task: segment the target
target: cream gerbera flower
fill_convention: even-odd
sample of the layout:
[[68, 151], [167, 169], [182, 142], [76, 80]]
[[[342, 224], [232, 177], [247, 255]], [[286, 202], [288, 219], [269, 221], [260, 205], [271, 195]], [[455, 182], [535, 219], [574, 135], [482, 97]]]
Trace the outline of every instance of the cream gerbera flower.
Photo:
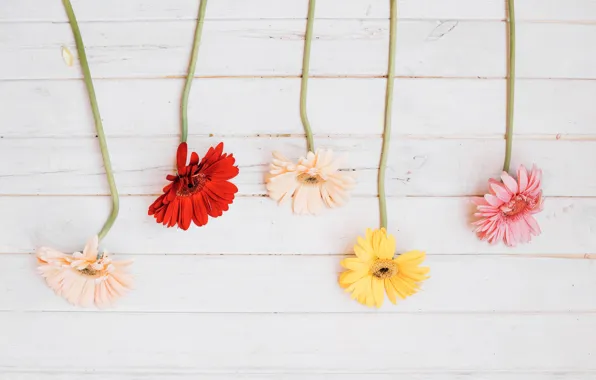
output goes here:
[[288, 198], [293, 198], [292, 208], [295, 214], [310, 214], [315, 215], [320, 213], [324, 207], [333, 208], [344, 205], [349, 198], [349, 190], [353, 188], [355, 181], [350, 174], [339, 171], [341, 160], [333, 158], [333, 151], [320, 149], [315, 153], [309, 152], [306, 158], [300, 158], [298, 164], [294, 164], [278, 152], [274, 152], [269, 174], [266, 181], [268, 193], [271, 198], [281, 203]]
[[420, 283], [428, 278], [429, 268], [418, 266], [425, 260], [425, 252], [411, 251], [394, 257], [396, 245], [394, 236], [387, 234], [385, 228], [375, 230], [367, 229], [365, 239], [358, 237], [358, 244], [353, 248], [357, 258], [348, 258], [341, 261], [341, 265], [347, 270], [340, 275], [339, 282], [340, 286], [350, 293], [352, 298], [364, 305], [371, 307], [382, 307], [385, 291], [391, 303], [396, 304], [398, 298], [403, 299], [416, 293], [420, 287]]
[[122, 296], [133, 287], [132, 275], [126, 269], [133, 261], [113, 261], [106, 252], [98, 256], [98, 237], [94, 236], [87, 243], [83, 252], [76, 252], [71, 255], [65, 254], [51, 248], [44, 247], [37, 249], [38, 267], [40, 273], [45, 279], [49, 287], [53, 289], [56, 294], [64, 298], [73, 305], [87, 307], [93, 304], [101, 308], [110, 306], [116, 299]]

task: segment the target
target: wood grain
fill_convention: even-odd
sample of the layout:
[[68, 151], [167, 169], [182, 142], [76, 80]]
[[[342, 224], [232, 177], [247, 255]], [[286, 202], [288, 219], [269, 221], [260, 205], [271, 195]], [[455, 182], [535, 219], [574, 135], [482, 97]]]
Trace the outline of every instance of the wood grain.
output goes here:
[[[77, 11], [78, 17], [81, 21], [124, 20], [184, 20], [196, 18], [198, 3], [184, 0], [172, 0], [165, 2], [158, 0], [129, 0], [125, 2], [114, 0], [105, 0], [101, 3], [89, 3], [82, 0], [73, 0], [73, 5]], [[505, 6], [501, 1], [489, 0], [401, 0], [398, 2], [400, 18], [465, 19], [484, 19], [499, 20], [505, 18]], [[306, 17], [307, 0], [289, 0], [282, 2], [274, 0], [220, 0], [209, 4], [207, 19], [264, 19], [289, 18], [302, 19]], [[516, 4], [518, 21], [532, 20], [545, 21], [576, 21], [583, 22], [596, 20], [596, 6], [592, 0], [517, 0]], [[388, 18], [388, 6], [385, 0], [318, 0], [316, 14], [318, 18]], [[59, 3], [52, 3], [39, 7], [35, 0], [6, 0], [6, 7], [0, 15], [0, 21], [54, 21], [66, 22], [66, 18]]]
[[[596, 313], [596, 300], [593, 296], [593, 290], [596, 285], [596, 264], [590, 260], [542, 259], [506, 256], [430, 255], [425, 262], [431, 269], [431, 279], [425, 282], [421, 293], [394, 306], [387, 299], [385, 307], [378, 310], [369, 309], [350, 299], [337, 284], [342, 256], [257, 256], [224, 255], [220, 256], [182, 255], [116, 255], [118, 259], [134, 259], [135, 290], [119, 301], [115, 308], [105, 311], [111, 313], [127, 312], [258, 313], [430, 313], [442, 315], [448, 313], [487, 313], [491, 314], [532, 313]], [[36, 261], [33, 255], [19, 254], [0, 254], [0, 276], [3, 280], [0, 290], [0, 312], [47, 311], [82, 312], [80, 308], [73, 307], [59, 297], [54, 297], [34, 268]], [[226, 286], [216, 285], [224, 281]]]
[[[260, 197], [239, 197], [223, 217], [211, 220], [206, 228], [196, 228], [186, 231], [164, 228], [147, 215], [147, 210], [154, 198], [149, 195], [122, 198], [120, 215], [114, 229], [104, 242], [109, 251], [119, 253], [176, 254], [338, 254], [350, 252], [356, 240], [366, 229], [378, 227], [378, 206], [375, 198], [354, 198], [345, 207], [329, 211], [317, 217], [300, 217], [292, 214], [287, 204], [279, 208], [271, 199]], [[544, 233], [530, 244], [511, 248], [501, 245], [490, 245], [477, 239], [469, 223], [472, 206], [468, 198], [415, 197], [411, 198], [393, 198], [388, 201], [389, 215], [389, 231], [396, 235], [399, 252], [414, 249], [424, 250], [432, 254], [546, 253], [581, 254], [596, 252], [596, 198], [547, 198], [543, 212], [536, 216]], [[0, 244], [0, 253], [29, 253], [42, 245], [73, 252], [81, 249], [81, 244], [97, 231], [108, 215], [109, 197], [69, 196], [0, 197], [0, 230], [4, 233]]]
[[188, 371], [184, 373], [178, 369], [175, 373], [173, 369], [165, 371], [153, 370], [147, 373], [141, 370], [115, 373], [111, 371], [105, 371], [89, 370], [61, 372], [61, 371], [46, 370], [23, 372], [8, 372], [0, 373], [0, 380], [37, 380], [41, 378], [51, 380], [79, 380], [83, 375], [86, 380], [162, 380], [166, 375], [168, 379], [202, 379], [233, 380], [238, 379], [261, 380], [281, 379], [298, 380], [306, 379], [311, 380], [336, 379], [349, 380], [393, 380], [397, 377], [403, 380], [516, 380], [522, 378], [526, 380], [592, 380], [594, 376], [594, 371], [581, 372], [577, 371], [524, 371], [520, 372], [516, 371], [439, 371], [402, 371], [390, 373], [362, 373], [358, 374], [350, 373], [305, 373], [295, 374], [284, 372], [254, 373], [222, 372], [204, 372]]
[[[397, 237], [398, 251], [426, 249], [432, 277], [419, 294], [395, 306], [371, 311], [350, 300], [336, 284], [340, 261], [367, 227], [378, 226], [376, 175], [382, 129], [388, 30], [388, 0], [318, 0], [308, 109], [318, 145], [349, 154], [344, 169], [352, 169], [360, 181], [349, 204], [316, 218], [292, 216], [287, 204], [280, 207], [264, 196], [263, 177], [274, 149], [294, 158], [304, 153], [304, 140], [298, 112], [299, 81], [307, 0], [210, 0], [198, 71], [190, 101], [190, 145], [199, 152], [222, 140], [240, 164], [239, 195], [225, 216], [186, 232], [165, 228], [145, 214], [171, 168], [179, 133], [178, 106], [199, 1], [181, 0], [73, 0], [87, 47], [122, 198], [121, 216], [102, 246], [120, 258], [133, 258], [137, 287], [112, 310], [78, 310], [52, 294], [35, 271], [34, 249], [45, 244], [71, 253], [100, 228], [110, 208], [103, 170], [79, 66], [66, 67], [61, 52], [63, 45], [76, 52], [60, 1], [3, 0], [0, 24], [0, 380], [324, 379], [367, 380], [586, 380], [595, 378], [596, 262], [570, 258], [596, 253], [596, 146], [596, 52], [596, 2], [592, 0], [516, 0], [518, 41], [514, 165], [538, 163], [544, 170], [545, 210], [537, 216], [544, 233], [527, 245], [514, 248], [480, 242], [472, 232], [470, 195], [485, 192], [487, 177], [498, 176], [504, 148], [506, 26], [504, 0], [399, 0], [397, 70], [392, 147], [388, 171], [389, 229]], [[535, 254], [553, 254], [567, 259], [536, 258]]]
[[[594, 363], [590, 354], [596, 349], [595, 315], [591, 314], [535, 315], [449, 315], [373, 314], [228, 314], [92, 313], [48, 313], [11, 313], [2, 315], [0, 350], [4, 353], [0, 358], [0, 367], [80, 371], [89, 369], [119, 371], [142, 368], [159, 371], [248, 372], [276, 372], [385, 373], [422, 369], [435, 372], [493, 370], [516, 371], [594, 371]], [[84, 332], [91, 327], [101, 331], [93, 334], [93, 344], [88, 344], [89, 336]], [[376, 360], [362, 360], [362, 347], [366, 347], [366, 356]], [[37, 349], [31, 350], [31, 341], [36, 342]], [[395, 342], [388, 350], [386, 340]], [[57, 333], [60, 337], [60, 344], [56, 344]]]
[[[505, 142], [500, 139], [405, 139], [396, 137], [391, 148], [388, 175], [388, 195], [393, 196], [459, 196], [480, 195], [487, 192], [487, 179], [500, 177]], [[35, 138], [31, 139], [0, 139], [0, 194], [9, 195], [108, 195], [108, 190], [96, 138], [73, 138], [69, 139]], [[529, 168], [535, 163], [544, 171], [544, 193], [548, 196], [596, 196], [596, 176], [583, 175], [583, 168], [576, 163], [596, 162], [596, 141], [517, 140], [514, 145], [513, 169], [522, 163]], [[142, 195], [159, 194], [167, 182], [164, 178], [173, 171], [173, 155], [178, 143], [178, 137], [157, 137], [153, 138], [110, 138], [109, 144], [119, 189], [122, 194]], [[306, 152], [305, 138], [234, 137], [216, 138], [190, 137], [190, 146], [202, 156], [208, 148], [223, 140], [227, 152], [234, 153], [241, 172], [235, 180], [241, 195], [266, 195], [264, 180], [272, 158], [270, 153], [278, 151], [295, 161]], [[352, 172], [358, 181], [353, 193], [357, 196], [377, 196], [376, 178], [382, 138], [368, 136], [364, 138], [318, 138], [316, 142], [320, 148], [332, 148], [338, 157], [344, 157], [343, 168]]]
[[[472, 79], [409, 79], [397, 78], [394, 99], [393, 136], [405, 135], [437, 137], [503, 137], [505, 129], [505, 81], [501, 79], [484, 80]], [[242, 135], [303, 134], [299, 113], [299, 78], [244, 79], [240, 78], [214, 79], [195, 79], [191, 94], [189, 112], [190, 134]], [[0, 137], [58, 137], [95, 136], [91, 114], [82, 81], [33, 80], [1, 82], [0, 95], [3, 106], [0, 116]], [[534, 138], [565, 139], [596, 138], [596, 110], [592, 101], [596, 96], [596, 80], [518, 80], [515, 115], [515, 133], [523, 137]], [[179, 96], [184, 82], [180, 79], [156, 79], [152, 80], [96, 80], [95, 84], [107, 136], [151, 136], [160, 135], [179, 136]], [[320, 136], [353, 135], [381, 135], [383, 122], [384, 79], [343, 79], [311, 79], [309, 87], [308, 110], [314, 133]]]
[[[469, 78], [480, 77], [503, 78], [505, 74], [505, 22], [461, 21], [444, 30], [444, 25], [424, 20], [405, 20], [398, 25], [396, 76], [464, 77]], [[195, 21], [165, 21], [161, 22], [99, 22], [82, 25], [82, 30], [93, 75], [99, 78], [161, 77], [180, 76], [185, 74]], [[196, 76], [295, 76], [300, 74], [303, 43], [304, 22], [296, 20], [212, 20], [206, 22], [201, 48], [202, 56], [198, 63]], [[517, 25], [517, 45], [533, 47], [517, 51], [517, 77], [522, 78], [563, 78], [586, 79], [596, 78], [596, 55], [587, 48], [596, 45], [596, 24], [568, 24], [529, 23]], [[357, 76], [383, 76], [386, 72], [388, 21], [372, 20], [324, 20], [316, 22], [312, 50], [311, 71], [312, 75]], [[41, 23], [0, 23], [0, 54], [12, 58], [0, 61], [0, 79], [36, 79], [79, 78], [79, 69], [64, 64], [60, 49], [65, 44], [74, 51], [72, 36], [68, 24]]]

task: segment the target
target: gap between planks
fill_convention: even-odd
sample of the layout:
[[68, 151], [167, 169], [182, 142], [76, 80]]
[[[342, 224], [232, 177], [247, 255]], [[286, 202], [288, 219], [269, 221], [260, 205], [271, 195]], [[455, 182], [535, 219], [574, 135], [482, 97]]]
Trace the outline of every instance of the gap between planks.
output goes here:
[[[395, 75], [394, 79], [421, 79], [454, 80], [506, 80], [508, 77], [496, 76], [444, 76], [422, 75]], [[300, 79], [301, 75], [197, 75], [193, 79], [284, 79]], [[114, 77], [92, 76], [93, 80], [108, 81], [147, 80], [162, 80], [167, 79], [174, 80], [187, 79], [182, 75], [166, 75], [164, 76], [145, 76], [123, 77]], [[310, 79], [386, 79], [388, 75], [358, 74], [332, 75], [320, 75], [314, 74], [309, 76]], [[596, 78], [590, 77], [538, 77], [526, 76], [524, 77], [516, 77], [516, 81], [533, 80], [566, 81], [596, 81]], [[37, 78], [0, 78], [0, 83], [5, 82], [49, 81], [82, 81], [84, 78], [48, 78], [41, 77]]]
[[[391, 140], [501, 140], [505, 140], [505, 135], [497, 134], [490, 134], [486, 135], [476, 134], [455, 134], [451, 135], [413, 134], [394, 134]], [[596, 141], [596, 135], [584, 134], [514, 134], [514, 140], [530, 140], [547, 141], [551, 140], [578, 141]], [[212, 133], [206, 134], [197, 134], [189, 133], [189, 137], [208, 138], [216, 137], [221, 138], [265, 138], [269, 139], [274, 138], [305, 138], [305, 134], [279, 133], [232, 134], [216, 134]], [[0, 139], [13, 140], [56, 139], [65, 139], [69, 140], [76, 139], [96, 139], [97, 136], [82, 135], [56, 136], [0, 136]], [[314, 138], [353, 139], [379, 139], [383, 137], [381, 134], [318, 134], [314, 133]], [[179, 135], [165, 134], [149, 134], [147, 135], [125, 135], [109, 136], [109, 139], [137, 139], [160, 138], [177, 138]]]

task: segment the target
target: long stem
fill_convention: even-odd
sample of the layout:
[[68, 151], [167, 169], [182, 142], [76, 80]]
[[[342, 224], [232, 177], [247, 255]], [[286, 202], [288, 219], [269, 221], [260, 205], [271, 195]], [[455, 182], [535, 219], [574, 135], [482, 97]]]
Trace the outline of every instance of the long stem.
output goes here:
[[99, 241], [107, 235], [114, 223], [119, 213], [119, 196], [114, 177], [106, 139], [100, 114], [87, 58], [83, 42], [80, 31], [70, 0], [63, 0], [63, 4], [65, 8], [73, 33], [84, 77], [84, 82], [86, 86], [93, 115], [97, 135], [101, 151], [112, 200], [112, 207], [110, 215], [104, 224], [98, 235]]
[[181, 101], [181, 142], [186, 142], [188, 134], [188, 101], [193, 79], [194, 77], [202, 33], [204, 22], [206, 6], [207, 6], [207, 0], [201, 0], [200, 3], [198, 16], [198, 20], [195, 31], [194, 40], [192, 48], [191, 57], [188, 68], [186, 80]]
[[300, 114], [307, 141], [307, 150], [314, 152], [314, 141], [310, 124], [307, 114], [307, 98], [308, 84], [310, 65], [310, 57], [312, 40], [316, 0], [310, 0], [309, 4], [304, 46], [301, 83], [300, 102]]
[[507, 86], [508, 90], [507, 107], [506, 146], [506, 151], [503, 169], [505, 172], [509, 172], [511, 157], [513, 139], [514, 109], [515, 77], [515, 52], [516, 48], [515, 37], [515, 21], [514, 0], [507, 0], [508, 6], [508, 65], [508, 71]]
[[383, 141], [382, 149], [379, 167], [378, 180], [379, 203], [380, 215], [380, 223], [382, 228], [387, 228], [387, 212], [385, 186], [385, 175], [387, 158], [389, 151], [391, 136], [392, 109], [394, 86], [395, 69], [397, 14], [397, 0], [390, 0], [390, 28], [389, 51], [387, 77], [385, 100], [385, 107]]

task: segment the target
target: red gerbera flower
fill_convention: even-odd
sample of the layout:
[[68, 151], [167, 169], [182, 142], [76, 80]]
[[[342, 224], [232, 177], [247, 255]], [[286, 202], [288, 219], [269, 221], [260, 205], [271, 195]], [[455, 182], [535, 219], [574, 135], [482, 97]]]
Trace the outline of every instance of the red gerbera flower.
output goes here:
[[177, 152], [177, 175], [168, 175], [166, 179], [173, 182], [163, 188], [164, 192], [149, 208], [148, 214], [154, 216], [157, 222], [171, 227], [178, 225], [181, 229], [186, 230], [190, 227], [191, 221], [200, 227], [208, 223], [208, 216], [219, 217], [227, 210], [234, 199], [234, 195], [238, 190], [236, 186], [228, 181], [239, 174], [238, 166], [234, 166], [235, 160], [232, 154], [223, 154], [223, 143], [219, 143], [215, 148], [211, 147], [199, 164], [199, 157], [196, 152], [191, 152], [190, 163], [186, 165], [188, 153], [187, 143], [183, 142], [179, 146]]

